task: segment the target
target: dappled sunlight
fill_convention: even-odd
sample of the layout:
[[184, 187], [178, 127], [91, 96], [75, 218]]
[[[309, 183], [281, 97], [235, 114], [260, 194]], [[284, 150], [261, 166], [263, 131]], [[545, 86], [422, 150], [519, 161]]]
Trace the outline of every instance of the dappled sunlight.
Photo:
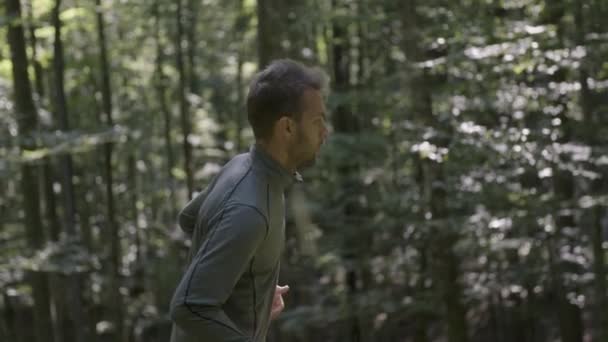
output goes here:
[[[608, 9], [603, 1], [510, 0], [506, 1], [426, 1], [346, 0], [324, 1], [217, 0], [64, 2], [47, 0], [6, 0], [0, 52], [0, 341], [71, 342], [80, 341], [145, 342], [182, 342], [170, 336], [175, 319], [170, 300], [190, 262], [214, 248], [215, 225], [224, 219], [222, 207], [244, 204], [232, 198], [210, 214], [199, 207], [189, 215], [177, 216], [192, 198], [204, 199], [229, 162], [256, 143], [248, 112], [249, 86], [257, 72], [277, 58], [290, 58], [321, 70], [320, 104], [314, 111], [264, 98], [264, 113], [290, 117], [276, 131], [286, 136], [274, 155], [282, 168], [269, 178], [294, 171], [296, 157], [314, 154], [301, 146], [322, 144], [312, 166], [297, 171], [302, 177], [275, 194], [260, 176], [247, 185], [247, 194], [258, 194], [265, 240], [285, 224], [275, 244], [278, 285], [289, 285], [284, 311], [265, 327], [261, 309], [260, 255], [239, 261], [240, 247], [227, 252], [226, 262], [243, 261], [237, 277], [254, 283], [230, 283], [244, 300], [242, 323], [221, 311], [234, 304], [232, 287], [216, 306], [244, 339], [274, 342], [321, 341], [579, 342], [608, 340], [608, 298], [606, 260], [608, 245]], [[233, 268], [224, 267], [193, 286], [215, 284]], [[284, 205], [270, 221], [271, 197]], [[250, 221], [225, 228], [220, 234], [247, 228]], [[208, 303], [186, 305], [203, 316]], [[288, 99], [289, 87], [281, 87], [277, 94]], [[257, 291], [252, 299], [243, 294], [252, 288]], [[233, 175], [235, 188], [243, 184]]]

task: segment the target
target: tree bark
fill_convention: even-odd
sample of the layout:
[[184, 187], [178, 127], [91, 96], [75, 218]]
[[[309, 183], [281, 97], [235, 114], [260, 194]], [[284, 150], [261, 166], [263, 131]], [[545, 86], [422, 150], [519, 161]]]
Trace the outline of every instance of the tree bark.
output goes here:
[[259, 68], [261, 70], [274, 59], [285, 57], [281, 43], [283, 38], [282, 34], [285, 28], [283, 24], [284, 16], [281, 10], [282, 0], [258, 0], [256, 3], [258, 22], [257, 28]]
[[[115, 329], [115, 335], [114, 340], [119, 341], [125, 341], [123, 301], [120, 291], [121, 283], [121, 276], [120, 272], [121, 264], [121, 255], [119, 228], [116, 218], [114, 199], [113, 184], [112, 155], [113, 145], [111, 142], [104, 144], [104, 170], [106, 191], [107, 211], [106, 226], [108, 230], [107, 243], [110, 247], [110, 260], [108, 264], [110, 273], [110, 306], [112, 313], [112, 318]], [[101, 0], [96, 0], [97, 12], [97, 24], [100, 53], [101, 76], [102, 82], [102, 108], [106, 118], [106, 125], [111, 128], [114, 125], [112, 115], [112, 96], [110, 84], [110, 72], [107, 55], [107, 44], [105, 34], [105, 26], [101, 4]]]
[[167, 79], [163, 70], [165, 57], [161, 40], [161, 20], [160, 1], [156, 0], [153, 9], [153, 14], [155, 18], [156, 63], [155, 70], [155, 86], [160, 108], [163, 118], [163, 134], [165, 142], [165, 151], [167, 163], [166, 165], [167, 179], [169, 187], [170, 214], [171, 220], [175, 220], [177, 213], [175, 194], [175, 181], [173, 175], [173, 169], [175, 166], [175, 160], [171, 140], [171, 113], [167, 105], [166, 92], [166, 85]]
[[[86, 340], [83, 320], [84, 316], [83, 304], [80, 296], [82, 292], [80, 275], [75, 274], [64, 277], [56, 276], [52, 277], [53, 286], [56, 297], [56, 312], [58, 316], [62, 340], [82, 342]], [[54, 51], [53, 60], [54, 99], [53, 97], [54, 116], [60, 130], [67, 133], [70, 129], [67, 104], [64, 87], [64, 71], [63, 44], [61, 34], [62, 23], [60, 19], [61, 1], [56, 0], [52, 13], [52, 19], [55, 31], [53, 47]], [[62, 173], [62, 189], [64, 220], [64, 229], [65, 235], [79, 239], [80, 235], [76, 228], [75, 218], [76, 212], [74, 197], [73, 176], [73, 165], [71, 155], [67, 153], [59, 156]]]
[[[593, 324], [595, 329], [594, 341], [608, 341], [608, 291], [606, 281], [605, 251], [602, 245], [604, 240], [603, 236], [601, 219], [604, 206], [598, 204], [587, 210], [592, 218], [589, 223], [591, 231], [590, 237], [593, 256], [593, 262], [592, 267], [595, 274], [594, 283], [595, 298], [593, 306], [594, 318]], [[588, 146], [596, 146], [596, 127], [602, 126], [593, 114], [592, 94], [587, 82], [588, 74], [587, 64], [588, 58], [583, 58], [579, 70], [579, 82], [581, 86], [579, 96], [585, 127], [584, 139]], [[576, 28], [575, 35], [575, 39], [576, 45], [588, 48], [585, 38], [586, 31], [584, 9], [582, 0], [576, 0], [574, 3], [574, 19]], [[602, 194], [602, 186], [601, 182], [592, 181], [591, 188], [595, 190], [591, 192], [591, 196], [598, 196]]]
[[238, 14], [234, 25], [235, 39], [239, 43], [237, 49], [237, 65], [236, 78], [237, 96], [234, 114], [236, 126], [236, 151], [241, 151], [242, 147], [242, 134], [245, 106], [244, 100], [243, 77], [243, 67], [245, 55], [241, 42], [247, 29], [249, 19], [244, 12], [244, 0], [239, 0], [237, 3], [237, 8]]
[[188, 26], [187, 35], [188, 75], [189, 93], [195, 95], [199, 96], [199, 78], [196, 69], [195, 58], [198, 46], [196, 32], [199, 7], [199, 2], [195, 0], [187, 0], [187, 19]]
[[[61, 36], [61, 21], [59, 17], [61, 4], [61, 0], [56, 0], [52, 16], [55, 31], [53, 64], [54, 74], [54, 105], [55, 117], [58, 123], [58, 128], [66, 133], [70, 130], [68, 118], [67, 105], [64, 88], [64, 71], [63, 44]], [[74, 202], [73, 175], [73, 165], [71, 155], [67, 153], [60, 157], [62, 169], [62, 191], [64, 202], [65, 232], [69, 235], [74, 236], [78, 235], [75, 225], [75, 219], [76, 211]]]
[[182, 12], [182, 0], [177, 0], [176, 23], [177, 28], [176, 33], [176, 65], [179, 76], [178, 95], [180, 112], [181, 126], [183, 137], [182, 143], [184, 159], [184, 170], [186, 177], [186, 182], [188, 194], [188, 199], [192, 198], [194, 189], [194, 185], [191, 162], [192, 149], [189, 141], [189, 137], [191, 133], [189, 107], [186, 95], [187, 86], [186, 74], [183, 55], [184, 31], [183, 24], [184, 16]]
[[32, 4], [33, 0], [29, 0], [27, 4], [27, 15], [29, 22], [29, 27], [30, 40], [32, 51], [32, 63], [34, 67], [35, 82], [35, 89], [38, 96], [41, 100], [44, 96], [43, 76], [42, 67], [37, 56], [37, 39], [35, 34], [36, 26], [34, 22], [33, 15], [33, 6]]
[[[14, 92], [14, 102], [17, 119], [21, 151], [37, 149], [33, 135], [37, 129], [38, 122], [36, 109], [34, 105], [28, 72], [28, 63], [20, 4], [19, 0], [6, 0], [6, 14], [9, 20], [7, 39], [10, 47]], [[23, 195], [23, 206], [25, 214], [24, 222], [27, 243], [30, 250], [34, 252], [43, 247], [45, 242], [42, 222], [40, 212], [38, 174], [38, 167], [28, 163], [21, 163], [21, 191]], [[50, 299], [47, 274], [28, 271], [27, 278], [31, 285], [34, 299], [34, 323], [37, 342], [53, 341], [53, 331], [51, 323]]]
[[[348, 331], [347, 335], [349, 341], [361, 341], [364, 333], [358, 311], [357, 299], [359, 290], [357, 285], [360, 281], [359, 255], [351, 249], [358, 249], [357, 238], [345, 237], [342, 249], [343, 257], [346, 270], [346, 300], [349, 308], [348, 319]], [[332, 18], [332, 38], [331, 45], [334, 86], [335, 93], [343, 98], [351, 91], [350, 78], [351, 80], [349, 51], [350, 47], [348, 39], [347, 28], [344, 21], [339, 18]], [[358, 117], [354, 114], [350, 102], [344, 102], [337, 105], [332, 118], [332, 124], [336, 133], [354, 135], [359, 133]], [[352, 174], [358, 173], [359, 165], [351, 161], [338, 166], [337, 171], [343, 180], [342, 188], [347, 189], [356, 189], [357, 185]], [[345, 203], [342, 215], [346, 218], [359, 212], [359, 205], [347, 191], [343, 199]], [[341, 0], [332, 0], [332, 9], [346, 9], [348, 4]]]
[[[459, 236], [447, 224], [448, 213], [446, 184], [442, 161], [423, 159], [418, 156], [416, 160], [422, 169], [422, 181], [423, 187], [421, 191], [425, 202], [422, 207], [426, 212], [436, 223], [431, 224], [431, 240], [430, 244], [433, 267], [433, 275], [441, 298], [445, 307], [448, 341], [453, 342], [463, 342], [468, 341], [466, 319], [466, 309], [462, 303], [463, 292], [459, 277], [459, 264], [453, 248]], [[420, 38], [419, 31], [422, 24], [417, 12], [417, 2], [413, 0], [403, 1], [400, 11], [402, 16], [403, 40], [403, 47], [408, 63], [409, 79], [408, 86], [409, 96], [411, 103], [411, 112], [416, 121], [426, 127], [432, 127], [441, 132], [446, 130], [433, 114], [430, 80], [423, 70], [419, 70], [414, 64], [424, 60], [423, 49], [419, 46]], [[449, 142], [444, 138], [429, 142], [438, 147], [447, 147]], [[423, 329], [427, 322], [423, 319], [417, 319], [419, 323], [424, 325], [418, 329]]]
[[[574, 177], [570, 170], [560, 168], [559, 163], [565, 162], [568, 156], [564, 156], [563, 160], [560, 155], [556, 163], [553, 167], [554, 172], [553, 176], [554, 210], [555, 232], [551, 250], [554, 255], [552, 263], [553, 273], [552, 281], [557, 298], [557, 314], [561, 338], [563, 342], [583, 342], [582, 319], [582, 313], [579, 307], [569, 301], [567, 294], [573, 289], [565, 287], [564, 280], [564, 275], [565, 271], [561, 257], [562, 239], [569, 239], [563, 233], [564, 229], [570, 229], [576, 226], [574, 214], [567, 203], [572, 202], [575, 198], [575, 189], [576, 185]], [[556, 142], [561, 143], [568, 143], [571, 139], [571, 123], [563, 111], [557, 117], [561, 119], [562, 137]]]
[[[49, 231], [48, 240], [55, 242], [59, 241], [61, 228], [57, 211], [57, 206], [54, 186], [55, 174], [51, 158], [47, 156], [42, 159], [42, 176], [44, 199], [44, 212], [46, 226], [49, 227]], [[52, 321], [54, 334], [53, 339], [57, 341], [64, 341], [62, 327], [63, 317], [65, 312], [64, 308], [65, 298], [63, 288], [60, 284], [57, 275], [49, 275], [48, 281], [51, 306]], [[33, 16], [32, 1], [29, 1], [27, 8], [27, 14], [29, 22], [30, 41], [34, 66], [36, 90], [38, 94], [38, 99], [39, 103], [44, 103], [44, 90], [42, 78], [42, 69], [40, 64], [37, 60], [37, 41], [35, 33], [35, 25], [33, 21]]]

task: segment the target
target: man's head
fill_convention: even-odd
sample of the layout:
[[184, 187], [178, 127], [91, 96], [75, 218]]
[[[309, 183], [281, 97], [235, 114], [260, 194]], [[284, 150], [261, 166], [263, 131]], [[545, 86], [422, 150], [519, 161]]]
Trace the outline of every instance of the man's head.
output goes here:
[[291, 60], [283, 59], [274, 61], [255, 76], [250, 85], [247, 101], [248, 118], [253, 130], [257, 142], [281, 150], [287, 156], [289, 165], [296, 168], [304, 167], [313, 164], [320, 147], [327, 135], [327, 129], [325, 125], [325, 107], [322, 95], [322, 90], [324, 83], [324, 76], [320, 71], [310, 68]]

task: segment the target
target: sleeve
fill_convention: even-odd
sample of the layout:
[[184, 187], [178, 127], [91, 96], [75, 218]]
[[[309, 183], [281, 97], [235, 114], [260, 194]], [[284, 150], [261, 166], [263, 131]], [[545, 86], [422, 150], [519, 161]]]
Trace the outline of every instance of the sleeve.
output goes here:
[[181, 229], [185, 232], [187, 236], [192, 237], [194, 230], [196, 226], [196, 222], [200, 208], [217, 181], [218, 175], [211, 182], [206, 188], [186, 204], [186, 206], [182, 209], [178, 215], [178, 222]]
[[245, 271], [256, 250], [265, 237], [267, 230], [266, 219], [256, 208], [244, 205], [232, 205], [225, 208], [218, 222], [210, 232], [209, 236], [198, 251], [177, 288], [171, 303], [171, 317], [174, 322], [186, 335], [206, 341], [250, 341], [251, 337], [242, 332], [226, 314], [223, 310], [223, 305], [227, 300], [238, 280]]
[[178, 222], [181, 229], [185, 232], [187, 236], [191, 237], [193, 233], [195, 227], [198, 211], [207, 196], [208, 189], [204, 189], [206, 190], [200, 193], [186, 204], [186, 205], [180, 212], [178, 216]]

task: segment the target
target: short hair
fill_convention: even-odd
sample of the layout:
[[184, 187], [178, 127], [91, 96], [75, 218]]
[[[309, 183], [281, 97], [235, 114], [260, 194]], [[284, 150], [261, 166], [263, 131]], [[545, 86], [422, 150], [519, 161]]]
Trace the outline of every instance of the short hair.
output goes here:
[[273, 61], [265, 68], [254, 76], [250, 84], [247, 100], [247, 108], [248, 120], [253, 130], [256, 139], [271, 139], [273, 126], [282, 117], [287, 115], [299, 121], [303, 110], [302, 105], [302, 97], [306, 89], [323, 90], [325, 81], [325, 76], [320, 70], [308, 67], [291, 59], [281, 59]]

